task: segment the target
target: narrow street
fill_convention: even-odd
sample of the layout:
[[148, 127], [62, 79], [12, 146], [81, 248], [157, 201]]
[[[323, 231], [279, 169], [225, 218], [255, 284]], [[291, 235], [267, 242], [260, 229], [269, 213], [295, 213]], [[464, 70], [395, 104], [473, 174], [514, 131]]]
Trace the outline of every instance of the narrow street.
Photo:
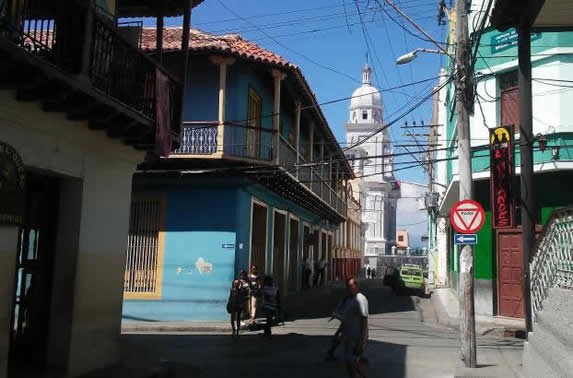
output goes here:
[[[126, 366], [159, 366], [162, 359], [165, 366], [171, 366], [175, 377], [234, 377], [247, 376], [251, 378], [266, 377], [345, 377], [342, 359], [332, 362], [323, 360], [331, 338], [338, 325], [337, 321], [328, 322], [328, 315], [342, 288], [321, 288], [312, 290], [287, 303], [285, 307], [291, 311], [296, 311], [296, 321], [289, 320], [289, 314], [284, 326], [273, 327], [273, 340], [268, 340], [256, 332], [245, 331], [237, 340], [223, 332], [189, 332], [173, 334], [158, 333], [130, 334], [123, 335], [123, 353]], [[380, 281], [369, 281], [363, 291], [368, 298], [370, 309], [368, 354], [370, 377], [451, 377], [459, 363], [460, 347], [458, 332], [437, 325], [429, 299], [406, 296], [395, 296], [389, 288], [381, 286]], [[506, 376], [519, 376], [523, 340], [489, 336], [478, 339], [478, 364], [487, 369], [500, 367], [499, 374]], [[336, 355], [341, 356], [342, 350], [338, 350]]]

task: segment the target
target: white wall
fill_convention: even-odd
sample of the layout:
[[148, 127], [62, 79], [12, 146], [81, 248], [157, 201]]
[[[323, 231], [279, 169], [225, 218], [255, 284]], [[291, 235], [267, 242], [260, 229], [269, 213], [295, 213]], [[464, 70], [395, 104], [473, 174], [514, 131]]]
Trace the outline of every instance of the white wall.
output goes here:
[[[76, 264], [72, 272], [60, 266], [68, 277], [76, 275], [73, 285], [73, 303], [68, 302], [70, 321], [68, 366], [72, 374], [79, 374], [117, 361], [119, 357], [119, 338], [121, 322], [121, 312], [132, 175], [138, 163], [144, 159], [144, 154], [107, 137], [103, 131], [91, 131], [85, 123], [68, 121], [63, 114], [44, 113], [37, 104], [16, 102], [12, 92], [0, 92], [0, 139], [10, 144], [20, 153], [27, 168], [33, 167], [68, 177], [62, 180], [63, 207], [60, 224], [71, 224], [74, 219], [79, 220], [79, 234], [75, 233], [76, 239], [66, 244], [59, 238], [58, 245], [66, 249], [64, 255], [70, 256], [76, 249]], [[54, 340], [65, 325], [57, 318], [51, 325], [50, 346], [62, 349], [65, 345]], [[7, 269], [1, 276], [2, 282], [14, 272], [14, 264], [8, 265], [1, 263], [0, 269]], [[6, 356], [0, 340], [0, 362]], [[70, 264], [69, 260], [62, 258], [56, 264]], [[66, 302], [66, 298], [56, 298], [59, 292], [55, 293], [54, 300]], [[0, 306], [6, 307], [5, 299], [0, 296]], [[62, 289], [62, 283], [55, 282], [53, 287]], [[51, 355], [49, 359], [58, 360], [57, 356]], [[69, 177], [81, 179], [74, 182]]]

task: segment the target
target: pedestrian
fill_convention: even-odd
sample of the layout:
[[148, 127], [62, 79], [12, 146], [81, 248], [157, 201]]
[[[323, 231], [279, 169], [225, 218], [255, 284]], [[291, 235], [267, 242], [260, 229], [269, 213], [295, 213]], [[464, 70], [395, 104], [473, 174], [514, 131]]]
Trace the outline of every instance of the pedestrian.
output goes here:
[[243, 292], [241, 288], [241, 281], [237, 279], [233, 281], [232, 287], [231, 287], [227, 304], [227, 311], [230, 315], [231, 324], [232, 326], [233, 336], [238, 336], [240, 328], [240, 320], [242, 309], [243, 311], [244, 296]]
[[352, 378], [359, 376], [364, 378], [368, 376], [366, 368], [362, 363], [361, 358], [363, 355], [366, 343], [368, 339], [368, 300], [360, 291], [358, 280], [354, 277], [350, 277], [347, 281], [347, 288], [348, 298], [345, 303], [342, 319], [342, 329], [344, 349], [344, 357], [348, 376]]
[[315, 267], [314, 286], [316, 287], [320, 286], [324, 284], [324, 278], [325, 270], [327, 263], [327, 261], [325, 257], [318, 259], [315, 263]]
[[254, 325], [256, 322], [256, 315], [258, 300], [262, 293], [261, 288], [261, 279], [257, 272], [256, 266], [252, 265], [250, 271], [249, 276], [248, 276], [250, 287], [249, 305], [250, 321], [250, 325]]
[[263, 300], [262, 307], [265, 314], [266, 321], [264, 329], [264, 335], [270, 338], [271, 336], [271, 328], [273, 321], [275, 317], [280, 311], [280, 298], [279, 287], [275, 285], [271, 276], [267, 275], [263, 281], [262, 296]]
[[376, 278], [376, 270], [377, 269], [373, 268], [371, 270], [371, 278], [374, 279]]
[[245, 319], [250, 318], [250, 305], [249, 301], [250, 297], [250, 281], [249, 276], [245, 270], [241, 270], [239, 276], [241, 286], [240, 290], [243, 297], [242, 309], [241, 320], [241, 326], [245, 326], [247, 324], [242, 320]]
[[366, 278], [369, 279], [371, 278], [371, 269], [370, 265], [367, 265], [366, 270]]

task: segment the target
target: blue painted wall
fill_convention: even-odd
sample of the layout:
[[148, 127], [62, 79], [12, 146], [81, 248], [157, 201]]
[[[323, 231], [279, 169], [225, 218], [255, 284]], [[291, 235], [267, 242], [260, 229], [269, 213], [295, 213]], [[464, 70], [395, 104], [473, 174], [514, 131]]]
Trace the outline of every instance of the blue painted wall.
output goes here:
[[237, 236], [237, 208], [237, 193], [235, 189], [220, 189], [210, 188], [209, 190], [169, 191], [167, 197], [166, 229], [162, 289], [162, 298], [158, 300], [125, 300], [123, 312], [124, 317], [129, 319], [174, 321], [179, 320], [223, 320], [228, 318], [225, 308], [229, 289], [235, 274], [235, 256], [238, 245]]
[[190, 69], [188, 70], [187, 85], [184, 101], [184, 120], [205, 121], [210, 121], [217, 120], [218, 116], [218, 96], [219, 74], [218, 67], [205, 58], [194, 58], [190, 63]]

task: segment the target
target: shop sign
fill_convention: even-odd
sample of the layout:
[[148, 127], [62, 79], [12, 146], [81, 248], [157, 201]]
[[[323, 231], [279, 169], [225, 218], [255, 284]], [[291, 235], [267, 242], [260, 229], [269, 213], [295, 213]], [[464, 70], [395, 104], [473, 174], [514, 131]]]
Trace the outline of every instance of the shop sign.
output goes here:
[[514, 172], [513, 145], [513, 126], [509, 125], [490, 129], [490, 180], [492, 219], [492, 228], [512, 228], [514, 225], [514, 208], [512, 190], [512, 179]]
[[0, 225], [21, 225], [24, 207], [25, 170], [21, 158], [15, 149], [6, 143], [0, 142]]

